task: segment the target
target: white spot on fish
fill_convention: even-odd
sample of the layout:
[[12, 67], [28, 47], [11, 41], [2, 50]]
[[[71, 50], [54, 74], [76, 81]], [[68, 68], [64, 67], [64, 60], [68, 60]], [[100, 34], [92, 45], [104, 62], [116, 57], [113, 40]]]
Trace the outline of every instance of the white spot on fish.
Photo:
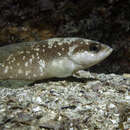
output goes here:
[[76, 44], [75, 46], [69, 47], [69, 50], [68, 55], [71, 56], [74, 50], [77, 46]]
[[38, 55], [37, 59], [39, 60], [40, 58]]
[[40, 60], [38, 63], [40, 64], [40, 72], [43, 73], [43, 71], [45, 68], [45, 61], [44, 60]]
[[44, 48], [45, 48], [45, 45], [41, 46]]
[[42, 52], [45, 52], [45, 49], [43, 49]]
[[18, 54], [24, 54], [24, 51], [19, 51]]
[[9, 76], [10, 79], [14, 78], [12, 77], [14, 76]]
[[4, 72], [5, 73], [7, 73], [9, 69], [8, 65], [7, 67], [6, 65]]
[[25, 63], [25, 67], [28, 67], [28, 64], [30, 63], [26, 62]]
[[37, 51], [41, 50], [38, 48], [33, 49], [36, 51]]
[[13, 59], [11, 61], [12, 63], [16, 61], [15, 57], [13, 57]]
[[33, 77], [37, 77], [37, 75], [35, 74], [33, 74]]
[[13, 54], [9, 55], [9, 57], [7, 59], [8, 62], [13, 56]]
[[62, 55], [59, 51], [58, 54], [60, 57]]
[[26, 56], [23, 56], [23, 60], [25, 60]]
[[31, 57], [32, 57], [33, 60], [35, 57], [33, 53]]
[[18, 73], [21, 74], [24, 72], [20, 69], [18, 69]]
[[17, 66], [20, 66], [20, 63], [18, 61]]
[[64, 49], [66, 48], [62, 48], [62, 51], [66, 50]]
[[31, 65], [32, 63], [32, 59], [30, 57], [29, 62]]
[[30, 70], [25, 72], [25, 76], [27, 76], [32, 72]]
[[5, 67], [5, 65], [1, 63], [0, 64], [1, 67]]

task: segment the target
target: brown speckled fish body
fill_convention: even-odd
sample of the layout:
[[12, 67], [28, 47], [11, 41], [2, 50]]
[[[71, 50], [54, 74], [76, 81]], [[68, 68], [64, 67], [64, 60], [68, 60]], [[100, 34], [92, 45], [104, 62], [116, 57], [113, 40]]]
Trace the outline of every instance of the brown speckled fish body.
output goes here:
[[[0, 64], [0, 79], [3, 80], [11, 79], [24, 80], [38, 80], [55, 77], [66, 77], [70, 76], [76, 71], [87, 68], [97, 63], [95, 62], [91, 62], [93, 63], [88, 64], [90, 61], [86, 64], [86, 62], [82, 62], [87, 55], [89, 51], [90, 52], [94, 55], [100, 51], [101, 52], [107, 49], [108, 47], [107, 51], [111, 51], [106, 56], [104, 53], [104, 57], [98, 60], [98, 62], [102, 60], [110, 54], [112, 50], [107, 46], [94, 41], [89, 40], [80, 38], [53, 38], [51, 39], [39, 42], [36, 44], [28, 46], [21, 50], [14, 52], [7, 57], [4, 61], [4, 62]], [[92, 50], [96, 52], [92, 52], [90, 49], [95, 49], [97, 50]], [[81, 62], [78, 61], [82, 58]], [[79, 59], [79, 54], [81, 58]], [[92, 47], [97, 47], [95, 48]]]

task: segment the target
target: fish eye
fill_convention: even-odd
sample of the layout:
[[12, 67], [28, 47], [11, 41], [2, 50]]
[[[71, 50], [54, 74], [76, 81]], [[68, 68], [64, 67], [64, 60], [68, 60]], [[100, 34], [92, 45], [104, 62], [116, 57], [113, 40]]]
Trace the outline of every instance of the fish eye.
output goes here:
[[93, 44], [89, 46], [89, 51], [98, 52], [100, 48], [99, 45], [95, 45]]

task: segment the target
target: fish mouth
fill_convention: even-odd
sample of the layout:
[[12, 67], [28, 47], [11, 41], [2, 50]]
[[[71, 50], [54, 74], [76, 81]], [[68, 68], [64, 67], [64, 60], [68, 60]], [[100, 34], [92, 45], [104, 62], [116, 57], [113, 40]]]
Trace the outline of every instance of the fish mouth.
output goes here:
[[99, 53], [96, 58], [95, 61], [96, 62], [92, 65], [94, 65], [101, 62], [105, 59], [112, 53], [113, 49], [110, 47], [106, 45], [104, 46], [104, 50], [100, 52]]
[[106, 57], [110, 55], [112, 53], [113, 49], [111, 47], [107, 46], [105, 50], [105, 53]]

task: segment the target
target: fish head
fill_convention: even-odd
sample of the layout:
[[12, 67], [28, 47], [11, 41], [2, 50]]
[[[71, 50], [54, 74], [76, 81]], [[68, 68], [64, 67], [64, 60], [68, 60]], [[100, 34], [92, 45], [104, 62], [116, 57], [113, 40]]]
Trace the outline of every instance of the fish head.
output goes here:
[[101, 43], [96, 41], [90, 40], [85, 39], [84, 42], [86, 44], [80, 44], [73, 46], [75, 47], [70, 48], [69, 55], [69, 57], [73, 62], [82, 66], [85, 68], [91, 67], [92, 66], [100, 62], [110, 55], [112, 53], [113, 49], [107, 45]]

